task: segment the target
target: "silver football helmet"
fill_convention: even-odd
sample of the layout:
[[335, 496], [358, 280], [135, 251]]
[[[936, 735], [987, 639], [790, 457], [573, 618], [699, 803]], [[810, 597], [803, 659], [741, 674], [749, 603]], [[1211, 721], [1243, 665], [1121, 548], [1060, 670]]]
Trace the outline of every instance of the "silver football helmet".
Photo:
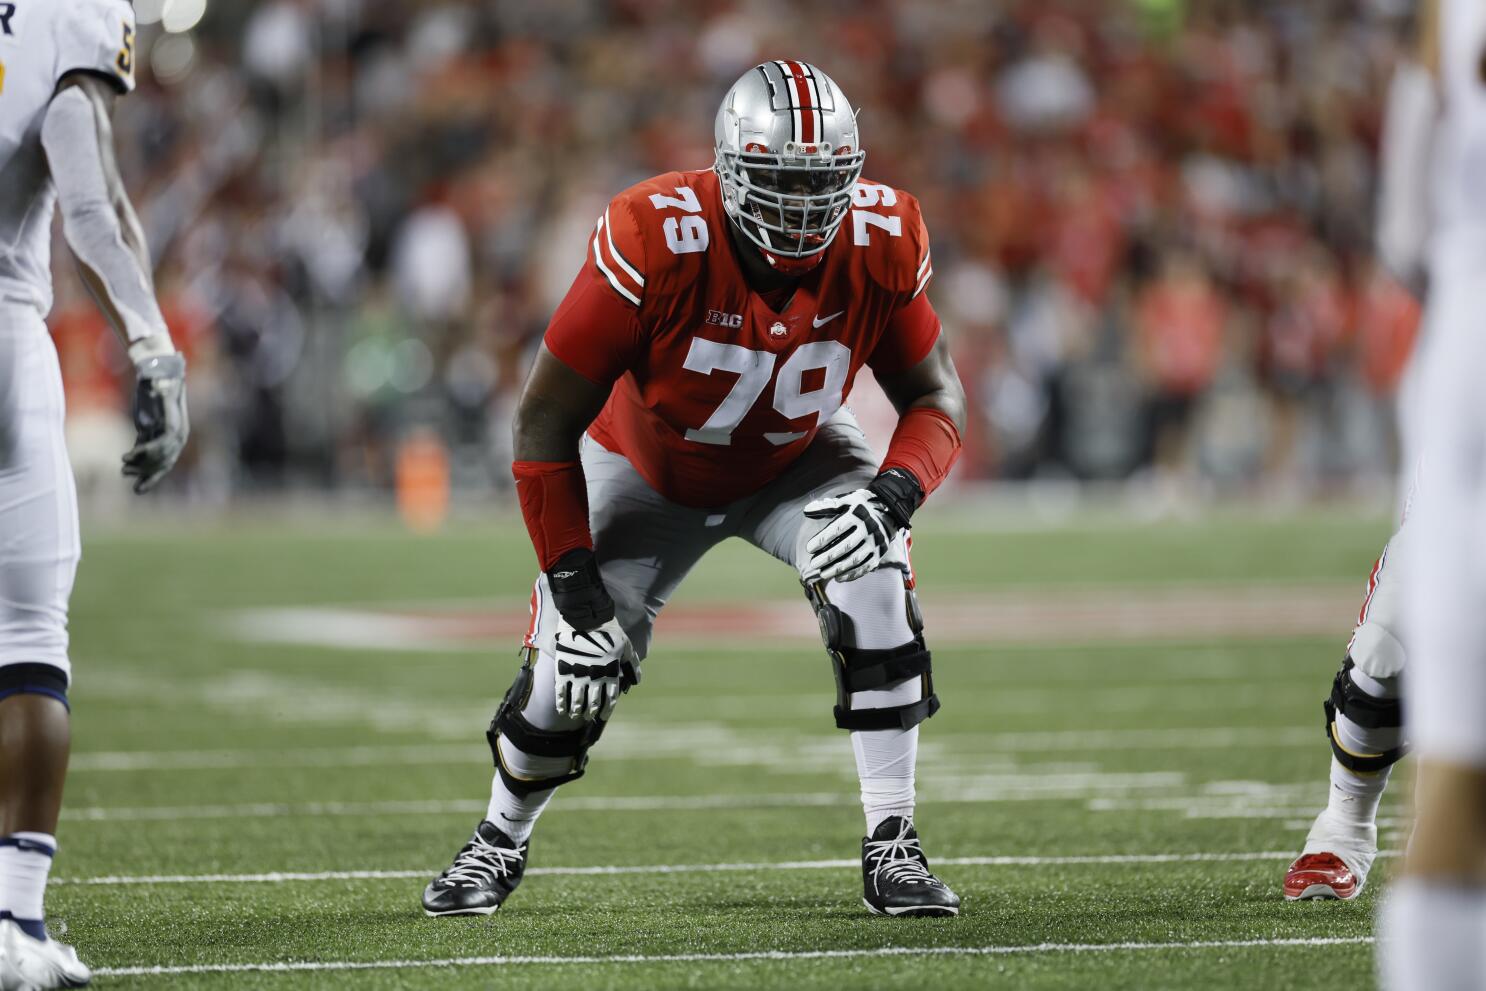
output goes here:
[[784, 272], [801, 273], [815, 266], [841, 226], [851, 202], [851, 189], [860, 175], [866, 154], [860, 145], [855, 111], [835, 83], [821, 70], [803, 61], [779, 60], [762, 63], [741, 77], [726, 94], [715, 120], [715, 170], [720, 179], [724, 209], [746, 238], [760, 249], [771, 266]]

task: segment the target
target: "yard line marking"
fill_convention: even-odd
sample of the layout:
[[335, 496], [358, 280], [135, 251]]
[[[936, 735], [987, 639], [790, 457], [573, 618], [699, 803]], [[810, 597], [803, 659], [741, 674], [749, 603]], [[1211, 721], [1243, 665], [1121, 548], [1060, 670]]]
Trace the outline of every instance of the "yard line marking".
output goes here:
[[1052, 943], [958, 947], [886, 947], [863, 949], [792, 951], [771, 950], [728, 953], [707, 953], [570, 956], [480, 956], [420, 960], [308, 961], [101, 968], [93, 969], [95, 976], [112, 977], [258, 972], [302, 972], [525, 965], [555, 965], [638, 964], [812, 960], [887, 957], [1028, 955], [1050, 953], [1092, 953], [1257, 948], [1273, 948], [1372, 945], [1373, 936], [1346, 937], [1315, 937], [1204, 941], [1090, 943]]
[[[50, 884], [92, 886], [196, 884], [279, 883], [303, 881], [370, 880], [425, 878], [437, 873], [437, 868], [413, 869], [177, 875], [105, 876], [85, 878], [53, 878]], [[1043, 856], [978, 856], [935, 859], [935, 863], [944, 866], [1051, 866], [1153, 864], [1210, 862], [1227, 863], [1294, 859], [1295, 851], [1281, 851]], [[856, 868], [861, 861], [853, 859], [665, 865], [615, 865], [536, 867], [526, 870], [527, 875], [590, 876], [785, 871]], [[1392, 855], [1387, 850], [1381, 856]]]
[[[464, 763], [480, 757], [486, 749], [483, 742], [466, 744], [419, 744], [304, 748], [292, 750], [246, 749], [159, 751], [94, 751], [74, 754], [68, 767], [72, 773], [116, 773], [171, 770], [212, 770], [299, 767], [366, 767]], [[1296, 727], [1197, 727], [1191, 728], [973, 733], [939, 732], [923, 743], [951, 753], [1140, 750], [1148, 749], [1311, 746], [1316, 738], [1313, 730]], [[678, 760], [677, 748], [653, 732], [631, 745], [613, 746], [623, 735], [613, 731], [602, 754], [605, 760]], [[841, 739], [838, 735], [804, 734], [789, 739], [786, 750], [797, 755], [801, 747], [832, 745]], [[693, 756], [704, 757], [710, 744], [710, 740], [689, 739]], [[689, 727], [675, 727], [679, 736], [690, 732]]]
[[[72, 823], [272, 818], [292, 816], [361, 816], [483, 813], [487, 806], [483, 800], [452, 800], [395, 800], [368, 802], [329, 801], [294, 804], [272, 802], [216, 805], [123, 807], [103, 806], [65, 808], [62, 817]], [[1143, 788], [1168, 789], [1181, 783], [1181, 774], [1159, 772], [1145, 775], [1105, 775], [1109, 780], [1101, 785], [1098, 775], [1066, 775], [1064, 781], [1040, 784], [962, 782], [951, 787], [923, 787], [918, 800], [927, 804], [984, 804], [1005, 802], [1086, 800], [1105, 789], [1126, 792]], [[784, 793], [756, 795], [650, 796], [603, 796], [567, 798], [553, 805], [548, 812], [636, 811], [693, 811], [768, 808], [829, 807], [856, 803], [858, 796], [848, 793]], [[1285, 817], [1293, 815], [1295, 810], [1286, 810]]]
[[158, 751], [99, 751], [74, 754], [68, 769], [74, 772], [120, 772], [178, 770], [213, 770], [249, 768], [388, 766], [392, 765], [462, 763], [478, 758], [486, 748], [483, 743], [466, 745], [450, 744], [327, 747], [290, 750], [265, 749]]

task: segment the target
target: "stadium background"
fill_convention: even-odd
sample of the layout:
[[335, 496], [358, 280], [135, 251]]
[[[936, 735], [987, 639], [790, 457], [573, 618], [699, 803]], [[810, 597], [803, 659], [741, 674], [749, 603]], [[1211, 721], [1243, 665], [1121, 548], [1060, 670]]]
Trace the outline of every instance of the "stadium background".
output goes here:
[[[804, 53], [832, 73], [861, 109], [871, 175], [915, 192], [923, 203], [936, 255], [935, 299], [972, 399], [973, 419], [957, 480], [1134, 480], [1139, 492], [1309, 495], [1378, 490], [1397, 459], [1391, 405], [1418, 316], [1410, 299], [1371, 259], [1370, 234], [1382, 94], [1400, 31], [1400, 2], [1162, 2], [664, 2], [571, 0], [549, 3], [139, 0], [141, 89], [117, 111], [125, 173], [141, 205], [167, 313], [192, 362], [193, 449], [167, 489], [209, 506], [246, 494], [318, 491], [381, 497], [399, 474], [442, 490], [445, 468], [456, 499], [488, 506], [508, 484], [509, 415], [529, 354], [581, 261], [585, 237], [610, 194], [661, 170], [709, 166], [712, 115], [726, 85], [765, 54]], [[67, 280], [53, 318], [68, 378], [74, 453], [88, 493], [107, 500], [125, 420], [126, 366], [74, 280]], [[853, 401], [880, 438], [892, 415], [866, 388]]]
[[[1395, 452], [1390, 410], [1418, 314], [1372, 261], [1369, 245], [1381, 98], [1401, 27], [1396, 4], [1356, 2], [512, 2], [140, 0], [140, 92], [117, 105], [116, 139], [150, 236], [166, 311], [190, 361], [193, 440], [181, 470], [145, 501], [128, 495], [116, 465], [129, 440], [126, 367], [58, 251], [59, 303], [52, 320], [68, 379], [70, 445], [84, 491], [84, 555], [71, 614], [76, 736], [48, 917], [112, 988], [565, 987], [599, 989], [899, 987], [1307, 988], [1372, 981], [1372, 912], [1406, 824], [1408, 761], [1381, 811], [1382, 860], [1356, 903], [1285, 903], [1278, 887], [1328, 787], [1321, 711], [1373, 560], [1387, 536]], [[859, 908], [857, 784], [848, 739], [830, 724], [833, 687], [810, 614], [788, 569], [734, 540], [704, 560], [660, 618], [642, 689], [627, 695], [583, 779], [566, 788], [541, 821], [527, 882], [495, 919], [425, 921], [417, 897], [483, 812], [491, 770], [483, 730], [516, 669], [534, 561], [508, 491], [508, 418], [525, 364], [607, 198], [638, 177], [708, 163], [715, 101], [757, 57], [784, 53], [818, 62], [861, 106], [871, 173], [922, 198], [935, 250], [934, 298], [976, 408], [955, 486], [917, 516], [913, 554], [943, 708], [923, 730], [918, 818], [935, 865], [966, 899], [962, 917], [885, 926]], [[880, 438], [890, 418], [868, 390], [852, 401]]]

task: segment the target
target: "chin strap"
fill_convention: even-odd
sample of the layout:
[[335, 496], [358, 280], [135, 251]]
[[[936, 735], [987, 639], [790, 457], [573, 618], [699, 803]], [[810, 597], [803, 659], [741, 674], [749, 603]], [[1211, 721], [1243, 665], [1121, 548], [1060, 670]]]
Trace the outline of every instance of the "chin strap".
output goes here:
[[761, 248], [758, 249], [766, 261], [774, 270], [787, 275], [796, 276], [805, 274], [816, 268], [824, 257], [824, 250], [811, 255], [798, 258], [791, 258], [779, 257]]

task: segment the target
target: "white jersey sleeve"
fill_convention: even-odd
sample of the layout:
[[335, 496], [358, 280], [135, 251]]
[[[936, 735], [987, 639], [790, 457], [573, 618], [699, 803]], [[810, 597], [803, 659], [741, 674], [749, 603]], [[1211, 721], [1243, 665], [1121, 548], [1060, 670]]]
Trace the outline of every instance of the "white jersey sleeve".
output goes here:
[[84, 71], [101, 75], [117, 86], [122, 94], [134, 89], [135, 25], [133, 6], [129, 0], [53, 0], [60, 5], [54, 22], [56, 59], [54, 77], [59, 80], [70, 72]]

